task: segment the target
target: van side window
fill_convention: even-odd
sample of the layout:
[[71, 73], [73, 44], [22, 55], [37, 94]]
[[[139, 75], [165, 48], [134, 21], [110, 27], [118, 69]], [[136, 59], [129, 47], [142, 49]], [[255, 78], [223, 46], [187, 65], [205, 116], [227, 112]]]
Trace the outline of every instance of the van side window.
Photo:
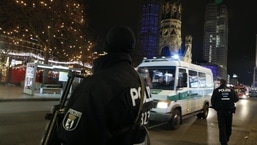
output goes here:
[[206, 74], [206, 87], [214, 88], [212, 87], [214, 87], [213, 78], [212, 74]]
[[190, 70], [189, 71], [189, 87], [192, 88], [198, 88], [199, 85], [198, 80], [198, 76], [196, 71]]
[[186, 69], [184, 69], [180, 68], [179, 70], [179, 74], [178, 74], [179, 76], [178, 85], [176, 86], [181, 87], [187, 87], [187, 76]]
[[201, 72], [199, 72], [199, 83], [201, 88], [205, 88], [206, 86], [206, 74]]

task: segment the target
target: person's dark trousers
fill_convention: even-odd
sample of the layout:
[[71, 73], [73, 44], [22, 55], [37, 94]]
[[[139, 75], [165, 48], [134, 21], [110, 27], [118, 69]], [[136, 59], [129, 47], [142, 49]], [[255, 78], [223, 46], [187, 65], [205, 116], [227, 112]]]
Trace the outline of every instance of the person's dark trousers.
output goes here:
[[227, 145], [230, 137], [231, 136], [232, 128], [232, 121], [233, 113], [230, 111], [218, 111], [217, 114], [218, 119], [219, 133], [219, 138], [221, 145]]

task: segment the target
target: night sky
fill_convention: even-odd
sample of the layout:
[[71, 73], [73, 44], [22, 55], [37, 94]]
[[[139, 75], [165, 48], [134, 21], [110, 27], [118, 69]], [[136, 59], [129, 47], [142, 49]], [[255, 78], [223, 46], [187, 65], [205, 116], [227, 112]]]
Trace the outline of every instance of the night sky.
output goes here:
[[[240, 82], [247, 85], [251, 85], [253, 80], [253, 68], [255, 64], [256, 34], [257, 34], [257, 10], [254, 0], [215, 0], [181, 0], [183, 10], [182, 13], [182, 40], [187, 35], [193, 35], [193, 46], [192, 50], [193, 60], [201, 61], [202, 59], [203, 36], [204, 12], [206, 3], [210, 2], [214, 2], [218, 3], [221, 2], [227, 5], [229, 16], [229, 25], [228, 48], [228, 74], [232, 76], [234, 74], [238, 75]], [[141, 8], [140, 4], [140, 0], [110, 0], [106, 1], [98, 0], [86, 0], [86, 9], [90, 33], [92, 33], [95, 38], [102, 39], [110, 27], [117, 24], [124, 24], [130, 26], [137, 34], [139, 27], [139, 20], [140, 16], [139, 13]]]

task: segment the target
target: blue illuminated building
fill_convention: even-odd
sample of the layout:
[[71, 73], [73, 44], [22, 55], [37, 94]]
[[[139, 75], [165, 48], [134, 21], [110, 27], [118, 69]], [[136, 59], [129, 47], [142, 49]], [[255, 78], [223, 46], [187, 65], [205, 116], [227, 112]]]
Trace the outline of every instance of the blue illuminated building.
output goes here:
[[155, 57], [158, 53], [159, 43], [160, 23], [160, 13], [161, 1], [155, 0], [144, 0], [142, 1], [141, 16], [140, 25], [139, 36], [139, 47], [141, 52], [138, 54], [142, 55], [141, 58], [145, 57], [150, 58]]

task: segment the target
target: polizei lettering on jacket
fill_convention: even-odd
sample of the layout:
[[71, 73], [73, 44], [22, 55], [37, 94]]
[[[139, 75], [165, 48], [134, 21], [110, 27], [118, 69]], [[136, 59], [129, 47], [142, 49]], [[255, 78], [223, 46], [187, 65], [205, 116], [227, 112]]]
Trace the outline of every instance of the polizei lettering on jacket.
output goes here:
[[218, 89], [218, 92], [231, 92], [231, 89], [227, 88], [225, 89]]
[[[141, 96], [141, 87], [137, 87], [139, 88], [131, 88], [130, 91], [131, 101], [132, 99], [132, 104], [135, 108], [136, 104], [137, 106], [136, 101], [139, 100], [140, 100]], [[146, 110], [148, 111], [142, 112], [141, 117], [141, 125], [145, 125], [148, 124], [149, 119], [150, 115], [150, 108], [148, 109]], [[152, 101], [150, 93], [150, 88], [148, 87], [146, 87], [146, 91], [144, 93], [144, 97], [143, 104], [145, 104]]]
[[222, 97], [221, 98], [222, 101], [229, 101], [230, 100], [229, 95], [230, 91], [231, 93], [231, 89], [227, 88], [223, 89], [218, 89], [218, 92], [221, 93]]
[[[132, 88], [130, 89], [130, 93], [132, 100], [133, 107], [134, 106], [136, 106], [136, 100], [140, 99], [141, 97], [141, 87], [137, 88]], [[146, 103], [152, 101], [150, 97], [151, 96], [150, 93], [150, 88], [148, 87], [146, 87], [146, 92], [144, 94], [144, 99], [143, 103]]]

